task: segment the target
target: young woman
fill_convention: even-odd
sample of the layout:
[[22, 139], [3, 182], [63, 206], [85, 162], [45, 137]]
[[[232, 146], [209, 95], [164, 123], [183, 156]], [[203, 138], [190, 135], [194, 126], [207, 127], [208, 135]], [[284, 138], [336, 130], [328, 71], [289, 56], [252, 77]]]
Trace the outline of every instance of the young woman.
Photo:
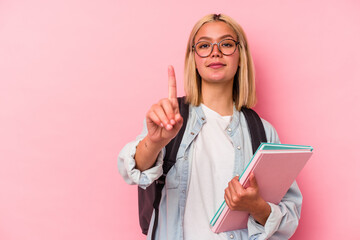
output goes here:
[[[242, 105], [250, 108], [255, 105], [255, 84], [253, 63], [246, 37], [241, 27], [230, 17], [220, 14], [212, 14], [204, 17], [196, 23], [190, 35], [187, 46], [185, 64], [185, 84], [186, 100], [190, 104], [189, 115], [184, 135], [178, 151], [176, 164], [168, 172], [159, 208], [159, 219], [156, 231], [156, 239], [186, 240], [201, 239], [288, 239], [296, 230], [300, 215], [302, 196], [295, 182], [279, 204], [267, 203], [261, 198], [255, 177], [251, 177], [250, 186], [246, 189], [238, 182], [238, 178], [253, 155], [249, 131], [244, 115], [240, 112]], [[143, 131], [136, 140], [127, 144], [120, 153], [118, 161], [119, 171], [127, 183], [145, 188], [161, 176], [165, 147], [177, 134], [183, 123], [183, 119], [179, 112], [176, 91], [176, 82], [173, 67], [168, 68], [169, 82], [169, 97], [161, 100], [152, 106], [147, 113]], [[250, 212], [247, 228], [218, 234], [212, 232], [209, 223], [224, 198], [230, 209]], [[262, 120], [268, 142], [279, 143], [279, 139], [275, 130], [267, 121]], [[152, 230], [153, 218], [149, 229]], [[148, 238], [152, 235], [149, 231]]]

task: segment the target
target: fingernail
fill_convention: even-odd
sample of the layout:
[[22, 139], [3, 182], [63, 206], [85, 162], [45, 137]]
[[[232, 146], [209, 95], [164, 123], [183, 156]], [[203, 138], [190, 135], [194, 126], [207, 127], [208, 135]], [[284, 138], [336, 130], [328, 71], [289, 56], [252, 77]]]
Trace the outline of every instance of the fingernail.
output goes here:
[[169, 130], [173, 129], [172, 128], [172, 125], [168, 124], [167, 124], [166, 128]]
[[164, 127], [163, 123], [160, 123], [160, 126], [163, 127]]
[[172, 125], [175, 125], [176, 123], [174, 119], [171, 119], [170, 122]]
[[175, 115], [176, 122], [177, 120], [178, 122], [181, 118], [181, 115], [179, 113]]

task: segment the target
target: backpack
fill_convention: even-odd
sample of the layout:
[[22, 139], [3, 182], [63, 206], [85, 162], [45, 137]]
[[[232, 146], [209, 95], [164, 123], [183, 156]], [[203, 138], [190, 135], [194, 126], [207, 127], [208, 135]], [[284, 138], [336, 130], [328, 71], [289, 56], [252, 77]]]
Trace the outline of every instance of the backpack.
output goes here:
[[[158, 222], [159, 208], [162, 190], [165, 184], [165, 179], [168, 172], [175, 163], [177, 154], [187, 123], [189, 112], [189, 105], [185, 101], [185, 97], [180, 97], [178, 100], [180, 114], [183, 118], [183, 124], [177, 136], [170, 141], [166, 146], [166, 152], [163, 164], [163, 175], [144, 190], [138, 186], [138, 198], [139, 220], [141, 229], [143, 234], [147, 235], [153, 211], [155, 211], [155, 217], [151, 239], [155, 239], [155, 234]], [[258, 114], [252, 109], [242, 107], [241, 110], [245, 116], [251, 136], [253, 154], [256, 151], [261, 142], [267, 142], [264, 127]]]

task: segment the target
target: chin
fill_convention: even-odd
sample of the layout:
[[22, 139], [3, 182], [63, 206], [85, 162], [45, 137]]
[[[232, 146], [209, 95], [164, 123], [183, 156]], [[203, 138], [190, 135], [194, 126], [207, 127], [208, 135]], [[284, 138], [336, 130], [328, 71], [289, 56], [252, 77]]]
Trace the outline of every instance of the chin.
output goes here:
[[219, 75], [213, 74], [215, 75], [212, 75], [207, 78], [209, 82], [222, 82], [226, 81], [226, 77], [223, 75]]
[[216, 79], [213, 79], [203, 80], [208, 83], [215, 83], [213, 84], [220, 83], [218, 84], [222, 83], [225, 83], [230, 81], [231, 80], [220, 79], [214, 78]]

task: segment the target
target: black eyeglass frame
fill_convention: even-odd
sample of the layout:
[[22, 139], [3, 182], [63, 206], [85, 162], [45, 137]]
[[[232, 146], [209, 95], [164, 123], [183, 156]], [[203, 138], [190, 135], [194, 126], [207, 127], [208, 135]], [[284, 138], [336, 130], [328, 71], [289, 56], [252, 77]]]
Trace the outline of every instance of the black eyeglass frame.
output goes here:
[[[195, 51], [195, 52], [199, 57], [204, 58], [210, 56], [213, 50], [214, 45], [217, 45], [218, 49], [223, 55], [228, 56], [229, 56], [235, 53], [237, 45], [240, 45], [240, 49], [241, 47], [240, 42], [233, 39], [223, 39], [217, 43], [213, 43], [206, 41], [200, 41], [195, 44], [192, 46], [192, 50]], [[230, 54], [226, 54], [221, 51], [220, 44], [221, 43], [226, 40], [230, 40], [234, 42], [236, 46], [235, 45], [234, 51]], [[209, 54], [205, 56], [201, 56], [196, 50], [196, 45], [200, 44], [198, 43], [204, 43], [202, 42], [206, 42], [210, 44], [211, 44], [211, 50]]]

